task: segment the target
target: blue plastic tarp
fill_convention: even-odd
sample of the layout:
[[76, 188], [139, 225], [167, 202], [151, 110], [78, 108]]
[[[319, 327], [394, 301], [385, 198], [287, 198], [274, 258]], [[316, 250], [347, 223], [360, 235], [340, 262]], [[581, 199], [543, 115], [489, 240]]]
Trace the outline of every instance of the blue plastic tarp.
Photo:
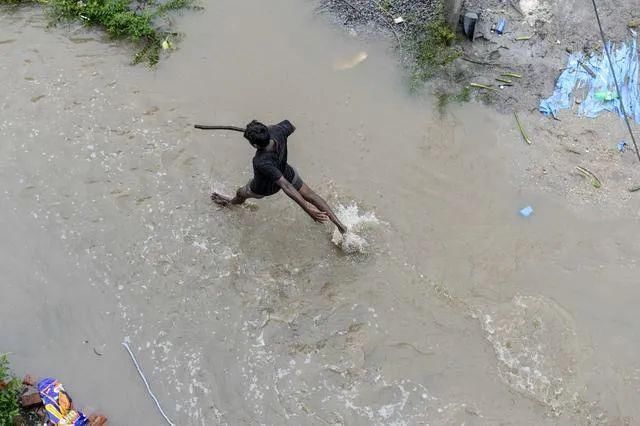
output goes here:
[[[589, 117], [595, 117], [604, 111], [616, 112], [622, 117], [622, 112], [610, 66], [605, 52], [600, 53], [586, 56], [582, 53], [574, 53], [570, 55], [566, 68], [559, 76], [552, 96], [540, 102], [539, 110], [546, 115], [555, 116], [559, 110], [568, 108], [573, 105], [573, 90], [585, 87], [588, 91], [578, 110], [579, 114]], [[633, 39], [628, 43], [624, 43], [615, 48], [611, 42], [607, 43], [607, 48], [610, 53], [613, 65], [620, 88], [622, 99], [628, 116], [640, 124], [640, 95], [638, 54], [636, 33], [633, 33]], [[601, 98], [603, 93], [615, 94], [616, 99], [606, 100]], [[595, 73], [595, 78], [579, 63], [581, 62]]]

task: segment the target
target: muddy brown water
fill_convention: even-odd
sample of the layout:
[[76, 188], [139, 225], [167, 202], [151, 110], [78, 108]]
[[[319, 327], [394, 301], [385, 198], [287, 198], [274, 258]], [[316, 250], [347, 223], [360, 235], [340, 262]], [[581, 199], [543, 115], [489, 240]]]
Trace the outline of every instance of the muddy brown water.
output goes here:
[[[10, 352], [15, 371], [55, 376], [64, 382], [79, 406], [106, 412], [114, 425], [163, 424], [120, 343], [127, 337], [166, 412], [178, 425], [241, 424], [633, 424], [640, 416], [637, 405], [640, 389], [638, 309], [637, 218], [633, 211], [624, 222], [608, 220], [606, 211], [566, 209], [564, 199], [519, 186], [512, 170], [517, 136], [508, 119], [475, 105], [459, 107], [440, 117], [428, 100], [409, 96], [401, 73], [387, 47], [347, 36], [315, 14], [312, 3], [283, 0], [267, 2], [208, 1], [204, 11], [177, 19], [187, 36], [178, 49], [154, 70], [128, 66], [129, 52], [75, 26], [49, 30], [43, 17], [30, 9], [0, 14], [1, 61], [0, 173], [2, 242], [0, 248], [2, 279], [0, 351]], [[255, 117], [271, 123], [287, 117], [297, 125], [289, 154], [305, 180], [354, 222], [376, 217], [359, 231], [371, 244], [365, 254], [345, 255], [330, 242], [332, 229], [314, 224], [282, 194], [230, 212], [214, 207], [207, 197], [213, 188], [230, 191], [250, 178], [251, 149], [238, 135], [195, 131], [192, 123], [242, 124]], [[368, 58], [354, 69], [335, 71], [332, 64], [366, 50]], [[529, 219], [520, 218], [516, 212], [530, 203], [536, 211]]]

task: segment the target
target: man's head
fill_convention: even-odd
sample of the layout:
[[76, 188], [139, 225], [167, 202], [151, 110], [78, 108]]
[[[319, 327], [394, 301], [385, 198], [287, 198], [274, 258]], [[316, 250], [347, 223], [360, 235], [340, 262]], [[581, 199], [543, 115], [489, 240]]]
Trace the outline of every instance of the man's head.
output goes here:
[[267, 126], [260, 122], [254, 120], [247, 124], [244, 136], [255, 148], [265, 148], [269, 144], [270, 140], [269, 130], [268, 130]]

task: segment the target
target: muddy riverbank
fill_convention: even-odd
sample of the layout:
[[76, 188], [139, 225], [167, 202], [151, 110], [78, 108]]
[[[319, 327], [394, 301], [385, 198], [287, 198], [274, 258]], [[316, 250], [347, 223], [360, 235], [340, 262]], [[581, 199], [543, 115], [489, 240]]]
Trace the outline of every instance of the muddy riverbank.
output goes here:
[[[454, 105], [442, 116], [431, 100], [408, 96], [405, 77], [387, 43], [353, 38], [317, 15], [315, 5], [289, 0], [240, 2], [208, 1], [203, 12], [181, 16], [176, 23], [188, 35], [177, 50], [154, 70], [129, 66], [130, 54], [93, 32], [72, 33], [64, 28], [48, 29], [37, 10], [0, 16], [1, 51], [0, 77], [6, 84], [0, 121], [0, 187], [2, 227], [9, 229], [0, 247], [3, 277], [1, 352], [13, 351], [16, 370], [59, 377], [81, 405], [99, 408], [117, 425], [160, 424], [160, 419], [119, 342], [127, 336], [165, 410], [177, 424], [560, 424], [633, 424], [640, 416], [637, 405], [640, 366], [634, 355], [640, 348], [634, 315], [640, 294], [635, 286], [638, 218], [635, 198], [614, 212], [596, 204], [567, 202], [563, 193], [524, 180], [523, 165], [548, 160], [538, 136], [531, 147], [522, 144], [510, 118], [476, 104]], [[217, 209], [207, 198], [212, 188], [230, 191], [250, 178], [250, 147], [234, 135], [196, 132], [193, 122], [241, 124], [255, 117], [271, 122], [287, 117], [297, 125], [289, 156], [304, 178], [352, 221], [370, 221], [362, 232], [371, 244], [367, 254], [347, 256], [330, 243], [332, 229], [316, 226], [282, 195], [231, 211]], [[333, 64], [365, 50], [369, 55], [357, 67], [337, 72]], [[15, 316], [27, 310], [34, 325], [27, 329]], [[535, 213], [525, 220], [516, 213], [528, 204]], [[100, 358], [89, 347], [95, 342], [105, 346]], [[586, 185], [577, 176], [571, 185]]]
[[[424, 24], [445, 17], [452, 25], [461, 12], [472, 11], [479, 15], [474, 41], [465, 40], [459, 32], [454, 48], [459, 49], [459, 58], [437, 69], [423, 91], [438, 95], [444, 108], [462, 98], [470, 83], [477, 83], [493, 87], [498, 90], [470, 89], [469, 97], [503, 113], [511, 124], [508, 136], [525, 157], [514, 156], [514, 178], [524, 186], [535, 186], [567, 198], [569, 207], [579, 209], [586, 204], [595, 204], [613, 217], [623, 216], [636, 210], [637, 197], [629, 191], [640, 184], [639, 168], [633, 146], [621, 154], [616, 146], [621, 142], [632, 143], [623, 120], [613, 114], [605, 114], [596, 120], [576, 115], [577, 105], [561, 114], [556, 120], [542, 116], [538, 110], [540, 101], [553, 93], [555, 83], [572, 52], [602, 53], [602, 43], [591, 3], [570, 2], [476, 0], [439, 2], [412, 2], [398, 1], [378, 2], [333, 0], [322, 3], [341, 18], [338, 22], [353, 36], [372, 37], [386, 35], [406, 69], [407, 81], [412, 78], [414, 63], [416, 32], [427, 31]], [[597, 4], [605, 33], [613, 43], [629, 42], [639, 17], [633, 0], [620, 2], [602, 1]], [[601, 190], [594, 190], [576, 169], [577, 165], [593, 171], [605, 184]], [[514, 111], [521, 115], [524, 130], [534, 143], [530, 149], [520, 145], [523, 141], [513, 115]], [[518, 74], [523, 78], [511, 78], [513, 85], [503, 85], [495, 79], [505, 72]], [[506, 30], [502, 35], [491, 30], [502, 17], [506, 20]], [[406, 18], [403, 23], [393, 23], [394, 16]], [[631, 123], [636, 136], [640, 130], [636, 123]]]

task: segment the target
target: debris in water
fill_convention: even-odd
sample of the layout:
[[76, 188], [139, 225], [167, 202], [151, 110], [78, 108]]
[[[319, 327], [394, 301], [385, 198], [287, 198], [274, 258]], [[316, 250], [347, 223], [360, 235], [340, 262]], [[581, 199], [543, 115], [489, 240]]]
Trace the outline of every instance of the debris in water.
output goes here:
[[514, 112], [514, 116], [516, 120], [517, 124], [523, 138], [527, 144], [531, 145], [532, 143], [533, 142], [529, 139], [524, 130], [517, 115], [518, 114]]
[[334, 70], [345, 70], [353, 68], [358, 65], [365, 60], [366, 60], [368, 56], [366, 52], [362, 51], [352, 57], [339, 61], [334, 64]]
[[527, 206], [525, 207], [519, 211], [519, 214], [524, 217], [528, 217], [533, 213], [533, 209], [531, 206]]
[[105, 347], [104, 343], [103, 345], [102, 345], [98, 347], [93, 347], [93, 352], [98, 356], [103, 356]]

